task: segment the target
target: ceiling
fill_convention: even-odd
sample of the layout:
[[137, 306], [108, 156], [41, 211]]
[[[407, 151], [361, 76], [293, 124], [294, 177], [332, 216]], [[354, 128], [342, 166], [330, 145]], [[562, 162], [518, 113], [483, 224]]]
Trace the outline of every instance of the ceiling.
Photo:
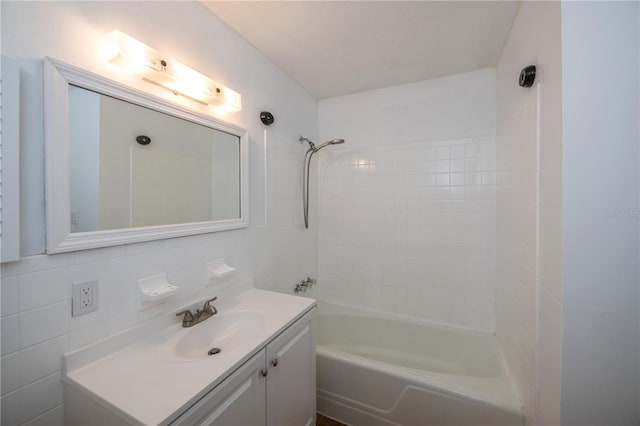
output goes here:
[[517, 10], [519, 3], [507, 1], [242, 1], [204, 1], [205, 6], [262, 52], [314, 96], [321, 99], [465, 72], [495, 65]]

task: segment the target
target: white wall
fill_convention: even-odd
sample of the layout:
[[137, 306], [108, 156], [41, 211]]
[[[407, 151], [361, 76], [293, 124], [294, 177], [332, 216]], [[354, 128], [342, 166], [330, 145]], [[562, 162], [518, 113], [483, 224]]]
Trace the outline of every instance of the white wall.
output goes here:
[[319, 141], [343, 137], [347, 143], [326, 148], [317, 154], [319, 211], [320, 231], [319, 289], [321, 299], [399, 313], [456, 325], [494, 330], [495, 262], [495, 155], [494, 151], [495, 109], [495, 74], [493, 68], [473, 72], [319, 101]]
[[[562, 128], [560, 7], [558, 2], [522, 2], [497, 65], [497, 134], [496, 138], [497, 182], [497, 274], [496, 331], [503, 341], [511, 373], [523, 401], [528, 423], [546, 425], [560, 424], [560, 391], [562, 299], [561, 290], [561, 229], [562, 195], [561, 190]], [[536, 84], [531, 88], [519, 88], [518, 79], [521, 68], [531, 64], [537, 65]]]
[[467, 73], [381, 89], [345, 96], [321, 100], [319, 104], [319, 123], [320, 139], [343, 138], [347, 141], [350, 147], [368, 147], [376, 145], [386, 145], [401, 144], [414, 141], [437, 141], [491, 135], [495, 134], [495, 76], [492, 68]]
[[638, 326], [638, 263], [639, 155], [638, 104], [639, 68], [638, 2], [568, 2], [562, 4], [563, 94], [563, 190], [564, 194], [563, 237], [563, 312], [562, 423], [566, 425], [604, 424], [629, 425], [640, 423], [638, 388], [640, 352]]
[[[24, 254], [37, 254], [43, 251], [44, 229], [42, 79], [42, 58], [50, 56], [170, 98], [174, 95], [111, 70], [101, 59], [100, 45], [104, 35], [116, 28], [133, 36], [231, 87], [243, 95], [243, 112], [221, 117], [248, 129], [250, 136], [251, 209], [249, 229], [48, 256], [40, 255], [24, 257], [21, 261], [2, 265], [1, 314], [2, 424], [62, 424], [61, 354], [135, 325], [163, 312], [173, 311], [179, 305], [215, 294], [216, 286], [206, 288], [202, 269], [205, 261], [224, 256], [239, 271], [235, 279], [253, 277], [258, 287], [291, 292], [294, 283], [317, 271], [317, 234], [315, 230], [303, 231], [300, 201], [300, 171], [304, 152], [296, 140], [299, 132], [316, 139], [317, 102], [263, 56], [197, 2], [3, 2], [2, 7], [2, 53], [18, 59], [23, 67], [22, 146], [22, 209]], [[139, 311], [135, 307], [136, 278], [167, 271], [170, 280], [185, 289], [181, 295], [155, 308]], [[96, 312], [74, 318], [70, 316], [71, 283], [89, 279], [99, 280], [100, 307]], [[276, 123], [267, 129], [259, 122], [258, 115], [265, 108], [276, 116]]]

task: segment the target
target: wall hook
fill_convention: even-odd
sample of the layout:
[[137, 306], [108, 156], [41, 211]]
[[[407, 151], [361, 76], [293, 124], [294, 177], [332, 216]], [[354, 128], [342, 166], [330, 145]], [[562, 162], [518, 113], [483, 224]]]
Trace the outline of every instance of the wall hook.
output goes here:
[[536, 76], [536, 65], [530, 65], [524, 68], [523, 68], [520, 74], [519, 79], [519, 85], [522, 87], [532, 87]]
[[151, 142], [151, 138], [145, 135], [140, 135], [136, 137], [137, 144], [138, 143], [144, 146], [149, 145]]
[[260, 114], [260, 119], [262, 123], [268, 126], [274, 123], [275, 119], [273, 115], [270, 112], [266, 111], [262, 111]]

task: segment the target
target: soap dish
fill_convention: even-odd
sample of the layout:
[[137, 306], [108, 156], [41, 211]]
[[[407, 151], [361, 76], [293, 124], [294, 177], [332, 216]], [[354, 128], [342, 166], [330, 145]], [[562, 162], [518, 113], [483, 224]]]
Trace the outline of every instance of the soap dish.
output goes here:
[[137, 280], [140, 291], [141, 300], [149, 302], [163, 299], [177, 293], [179, 291], [179, 287], [172, 284], [167, 281], [166, 273], [159, 274], [143, 278]]
[[229, 276], [235, 272], [235, 268], [228, 266], [225, 262], [225, 258], [220, 258], [207, 262], [207, 267], [209, 278], [223, 278]]

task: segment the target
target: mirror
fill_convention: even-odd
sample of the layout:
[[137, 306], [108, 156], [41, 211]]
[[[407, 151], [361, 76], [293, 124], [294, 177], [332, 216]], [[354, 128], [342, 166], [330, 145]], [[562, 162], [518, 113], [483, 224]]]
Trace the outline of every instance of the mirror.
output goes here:
[[81, 232], [208, 221], [235, 219], [240, 218], [240, 157], [240, 137], [76, 86], [69, 85], [70, 218], [72, 232]]
[[247, 226], [247, 135], [245, 131], [207, 116], [170, 103], [60, 62], [49, 59], [45, 60], [45, 115], [47, 186], [47, 252], [52, 253], [238, 228]]

